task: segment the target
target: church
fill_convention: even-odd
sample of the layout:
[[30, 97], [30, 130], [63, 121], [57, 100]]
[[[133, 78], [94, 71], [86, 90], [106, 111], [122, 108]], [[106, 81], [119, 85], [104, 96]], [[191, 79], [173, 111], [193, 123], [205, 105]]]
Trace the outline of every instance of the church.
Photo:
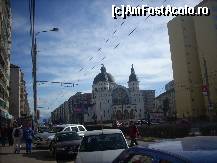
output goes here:
[[153, 94], [153, 98], [152, 102], [154, 108], [154, 90], [147, 90], [147, 91], [139, 89], [139, 82], [133, 66], [131, 67], [131, 71], [129, 77], [128, 84], [128, 88], [121, 85], [116, 84], [114, 78], [111, 74], [107, 72], [106, 67], [102, 64], [101, 71], [94, 79], [92, 87], [92, 98], [93, 106], [88, 109], [88, 113], [84, 117], [85, 122], [92, 122], [94, 121], [98, 123], [103, 122], [110, 122], [114, 120], [125, 121], [133, 120], [144, 119], [147, 112], [150, 107], [148, 108], [146, 104], [147, 102], [147, 96], [146, 94], [151, 92]]

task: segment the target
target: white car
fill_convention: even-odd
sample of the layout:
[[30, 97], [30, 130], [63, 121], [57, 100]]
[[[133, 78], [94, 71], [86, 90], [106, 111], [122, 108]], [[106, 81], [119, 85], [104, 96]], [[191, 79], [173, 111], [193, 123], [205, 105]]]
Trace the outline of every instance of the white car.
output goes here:
[[54, 138], [56, 133], [59, 132], [65, 132], [76, 131], [79, 136], [82, 137], [83, 137], [85, 132], [87, 131], [85, 127], [83, 125], [77, 124], [65, 124], [61, 125], [57, 125], [53, 127], [52, 127], [51, 131], [43, 133], [39, 133], [35, 136], [35, 140], [34, 143], [36, 147], [45, 147], [50, 148], [51, 146], [51, 144]]
[[121, 130], [117, 129], [102, 129], [104, 130], [100, 130], [88, 131], [85, 133], [80, 146], [78, 154], [75, 161], [77, 163], [110, 163], [123, 151], [128, 148], [128, 145], [126, 140]]
[[63, 132], [68, 132], [73, 131], [77, 132], [78, 135], [83, 137], [85, 132], [87, 131], [85, 127], [83, 125], [77, 124], [64, 124], [62, 125], [58, 125], [53, 127], [53, 129], [55, 133], [65, 131]]

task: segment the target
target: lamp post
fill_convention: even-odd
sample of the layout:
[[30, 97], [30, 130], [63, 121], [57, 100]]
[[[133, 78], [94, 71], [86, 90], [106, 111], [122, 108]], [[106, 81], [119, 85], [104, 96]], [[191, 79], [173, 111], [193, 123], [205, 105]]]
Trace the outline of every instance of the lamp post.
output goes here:
[[53, 29], [41, 31], [36, 33], [35, 36], [33, 51], [32, 55], [33, 69], [32, 73], [33, 77], [33, 90], [34, 106], [34, 122], [37, 126], [37, 39], [36, 39], [39, 34], [43, 32], [43, 33], [48, 32], [56, 32], [60, 29], [56, 28], [53, 28]]

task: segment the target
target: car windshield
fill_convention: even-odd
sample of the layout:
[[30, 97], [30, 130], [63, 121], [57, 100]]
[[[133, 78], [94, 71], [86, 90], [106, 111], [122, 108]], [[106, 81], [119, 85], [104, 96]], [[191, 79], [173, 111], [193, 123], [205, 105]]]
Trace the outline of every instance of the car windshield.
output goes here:
[[65, 128], [61, 127], [54, 127], [49, 131], [52, 132], [56, 133], [61, 131]]
[[80, 139], [79, 135], [75, 132], [72, 132], [68, 133], [60, 133], [56, 135], [56, 138], [57, 142], [65, 141], [80, 140]]
[[127, 148], [127, 145], [125, 139], [124, 139], [122, 134], [115, 133], [117, 134], [105, 134], [97, 135], [85, 136], [82, 141], [80, 148], [80, 152], [88, 152], [99, 151], [112, 150], [123, 149]]

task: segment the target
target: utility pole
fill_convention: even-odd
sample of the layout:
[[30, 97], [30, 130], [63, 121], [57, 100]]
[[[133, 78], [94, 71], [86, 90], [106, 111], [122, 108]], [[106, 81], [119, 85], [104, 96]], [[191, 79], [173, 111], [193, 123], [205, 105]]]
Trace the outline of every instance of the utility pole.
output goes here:
[[37, 79], [37, 49], [36, 36], [34, 41], [33, 56], [33, 90], [34, 106], [34, 125], [35, 123], [34, 127], [38, 126], [37, 125], [37, 81], [36, 83]]
[[52, 31], [56, 32], [60, 29], [54, 27], [54, 28], [50, 30], [45, 30], [40, 32], [34, 33], [33, 31], [33, 36], [32, 43], [33, 47], [32, 52], [32, 57], [33, 69], [32, 73], [33, 79], [33, 92], [34, 108], [34, 130], [35, 128], [38, 124], [37, 117], [37, 39], [36, 39], [38, 35], [42, 32], [47, 32]]

